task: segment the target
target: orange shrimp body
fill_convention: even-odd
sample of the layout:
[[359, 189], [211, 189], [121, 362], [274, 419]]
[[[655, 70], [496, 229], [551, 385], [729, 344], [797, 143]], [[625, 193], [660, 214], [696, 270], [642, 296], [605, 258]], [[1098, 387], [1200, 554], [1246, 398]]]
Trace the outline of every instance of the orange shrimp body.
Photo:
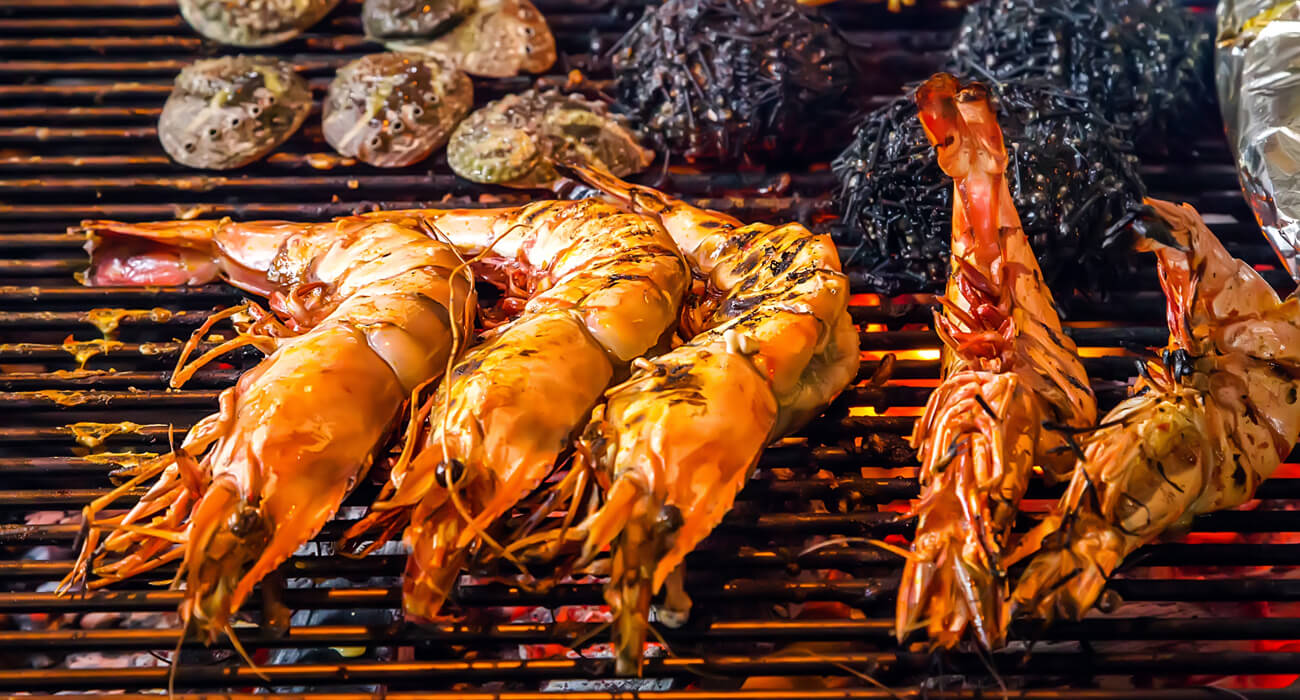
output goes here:
[[[178, 450], [138, 470], [128, 484], [86, 508], [85, 525], [89, 534], [74, 571], [64, 585], [93, 574], [101, 586], [181, 558], [179, 578], [187, 582], [181, 617], [212, 642], [259, 581], [320, 531], [368, 467], [412, 389], [442, 372], [450, 360], [453, 336], [467, 334], [476, 299], [469, 278], [452, 274], [461, 261], [450, 245], [432, 239], [421, 230], [378, 219], [352, 217], [318, 225], [275, 222], [240, 224], [223, 221], [128, 224], [88, 221], [83, 228], [92, 235], [92, 264], [85, 277], [89, 284], [137, 284], [157, 280], [203, 283], [221, 275], [243, 289], [270, 295], [284, 323], [262, 312], [244, 333], [184, 367], [189, 352], [215, 321], [232, 313], [218, 313], [191, 338], [172, 381], [178, 387], [205, 361], [239, 345], [257, 345], [269, 356], [221, 394], [219, 412], [195, 424]], [[148, 494], [125, 516], [101, 519], [96, 516], [126, 489], [156, 477]]]
[[[579, 444], [579, 456], [608, 485], [606, 502], [577, 527], [587, 562], [612, 543], [612, 568], [605, 595], [615, 617], [614, 633], [619, 673], [639, 673], [651, 597], [727, 513], [767, 444], [812, 418], [854, 379], [859, 363], [858, 336], [847, 311], [848, 285], [830, 237], [813, 235], [800, 225], [745, 224], [719, 213], [702, 210], [647, 188], [632, 186], [607, 173], [580, 168], [565, 169], [633, 211], [654, 217], [662, 223], [708, 288], [688, 300], [681, 327], [689, 341], [655, 358], [636, 360], [631, 378], [607, 391], [604, 403], [596, 408]], [[666, 617], [681, 619], [690, 603], [674, 585], [666, 605]]]
[[943, 381], [931, 395], [911, 437], [921, 463], [921, 497], [911, 510], [917, 517], [917, 532], [905, 567], [897, 601], [896, 636], [903, 641], [916, 628], [926, 628], [932, 646], [948, 648], [960, 643], [969, 629], [985, 648], [1001, 646], [1009, 620], [1003, 551], [1035, 464], [1050, 474], [1060, 474], [1073, 463], [1060, 438], [1042, 427], [1045, 420], [1080, 428], [1095, 422], [1097, 408], [1074, 343], [1064, 334], [1053, 301], [1021, 225], [1004, 177], [1008, 159], [993, 109], [981, 84], [962, 86], [951, 76], [939, 73], [916, 90], [921, 120], [945, 172], [954, 179], [951, 275], [936, 328], [944, 344]]
[[1161, 283], [1166, 295], [1170, 340], [1160, 362], [1146, 362], [1133, 396], [1117, 405], [1088, 438], [1068, 489], [1052, 514], [1025, 537], [1016, 559], [1037, 551], [1012, 594], [1017, 612], [1044, 620], [1080, 618], [1098, 599], [1110, 575], [1131, 552], [1195, 516], [1247, 502], [1292, 450], [1300, 433], [1300, 303], [1294, 295], [1283, 301], [1251, 266], [1231, 256], [1190, 206], [1147, 200], [1172, 230], [1177, 247], [1145, 239], [1141, 247], [1156, 252]]
[[455, 213], [436, 222], [441, 232], [466, 255], [476, 255], [475, 268], [504, 287], [509, 305], [523, 306], [516, 319], [494, 329], [462, 358], [424, 408], [429, 414], [413, 458], [394, 467], [387, 490], [370, 515], [349, 532], [350, 539], [380, 523], [394, 528], [409, 520], [404, 539], [411, 548], [404, 586], [404, 606], [409, 615], [434, 620], [470, 552], [486, 543], [485, 556], [505, 552], [488, 532], [498, 519], [539, 486], [555, 467], [616, 373], [626, 375], [628, 362], [666, 341], [690, 277], [688, 267], [667, 232], [656, 221], [593, 199], [574, 202], [539, 202], [513, 210]]

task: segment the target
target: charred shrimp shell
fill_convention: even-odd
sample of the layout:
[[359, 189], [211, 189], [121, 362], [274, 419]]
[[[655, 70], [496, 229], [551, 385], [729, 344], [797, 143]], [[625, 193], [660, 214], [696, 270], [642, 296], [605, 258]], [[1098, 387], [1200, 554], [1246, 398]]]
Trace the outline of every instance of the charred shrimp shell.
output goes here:
[[793, 0], [669, 0], [651, 9], [616, 45], [613, 56], [617, 99], [624, 111], [644, 130], [656, 150], [667, 149], [691, 159], [716, 159], [723, 162], [824, 150], [834, 140], [834, 127], [845, 121], [843, 102], [854, 77], [846, 41], [817, 11], [797, 5]]
[[529, 90], [491, 103], [473, 113], [456, 128], [447, 147], [448, 162], [457, 175], [474, 182], [520, 187], [545, 187], [559, 178], [553, 164], [557, 160], [585, 165], [599, 165], [620, 177], [641, 171], [652, 162], [654, 153], [643, 148], [621, 119], [609, 113], [604, 105], [576, 95], [565, 95], [556, 90], [543, 92]]
[[182, 15], [195, 31], [207, 38], [225, 44], [244, 47], [261, 47], [274, 45], [291, 39], [319, 21], [337, 5], [340, 0], [179, 0], [179, 8]]
[[1100, 113], [1119, 126], [1135, 128], [1135, 146], [1144, 151], [1159, 151], [1180, 142], [1180, 135], [1202, 123], [1197, 117], [1210, 112], [1210, 61], [1213, 53], [1207, 31], [1175, 0], [983, 0], [969, 7], [949, 58], [947, 70], [995, 80], [1043, 78], [1091, 99]]
[[377, 41], [404, 39], [431, 38], [449, 30], [474, 12], [479, 4], [475, 0], [365, 0], [362, 11], [362, 21], [367, 38]]
[[[1009, 82], [994, 86], [994, 96], [1010, 157], [1007, 176], [1017, 210], [1049, 284], [1059, 297], [1074, 291], [1101, 293], [1132, 268], [1130, 221], [1150, 214], [1142, 201], [1146, 189], [1136, 170], [1136, 160], [1121, 132], [1093, 110], [1085, 99], [1043, 82]], [[842, 243], [858, 246], [846, 264], [868, 264], [868, 284], [879, 294], [940, 292], [948, 276], [951, 185], [941, 170], [917, 116], [918, 109], [910, 96], [903, 96], [871, 113], [856, 131], [854, 141], [832, 164], [840, 186], [837, 202], [843, 224]]]
[[473, 101], [473, 89], [469, 77], [438, 57], [395, 53], [367, 55], [342, 67], [329, 87], [323, 110], [323, 132], [326, 139], [340, 154], [380, 167], [400, 167], [420, 161], [445, 144], [453, 128], [468, 113]]
[[173, 91], [163, 107], [158, 126], [159, 139], [166, 152], [180, 164], [196, 168], [227, 169], [239, 167], [262, 158], [297, 131], [311, 109], [311, 93], [304, 79], [287, 64], [272, 58], [239, 56], [200, 60], [184, 69], [175, 80]]
[[435, 38], [416, 40], [390, 40], [385, 43], [391, 49], [440, 56], [472, 76], [504, 78], [523, 73], [541, 73], [550, 68], [558, 58], [555, 40], [543, 16], [529, 0], [479, 0], [473, 13], [447, 32]]

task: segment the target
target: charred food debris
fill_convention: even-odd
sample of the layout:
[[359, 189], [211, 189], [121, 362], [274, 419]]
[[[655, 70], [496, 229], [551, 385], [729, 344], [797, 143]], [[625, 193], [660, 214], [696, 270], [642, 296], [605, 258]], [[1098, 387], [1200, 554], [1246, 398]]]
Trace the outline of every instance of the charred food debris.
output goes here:
[[815, 10], [797, 5], [793, 0], [669, 0], [651, 9], [618, 43], [613, 55], [617, 100], [625, 112], [646, 132], [651, 147], [684, 155], [688, 160], [707, 159], [733, 163], [746, 156], [757, 159], [796, 153], [808, 154], [826, 148], [835, 126], [845, 121], [844, 101], [852, 83], [853, 74], [847, 41]]

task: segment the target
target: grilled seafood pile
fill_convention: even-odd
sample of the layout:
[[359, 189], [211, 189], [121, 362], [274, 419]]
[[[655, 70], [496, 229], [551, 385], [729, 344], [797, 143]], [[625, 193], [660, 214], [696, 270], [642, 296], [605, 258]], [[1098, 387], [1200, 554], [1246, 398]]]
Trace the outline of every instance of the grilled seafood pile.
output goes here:
[[589, 470], [606, 491], [604, 504], [575, 526], [564, 523], [559, 537], [582, 541], [579, 569], [607, 547], [613, 548], [605, 597], [614, 615], [613, 633], [619, 674], [639, 673], [652, 596], [669, 583], [659, 619], [683, 622], [691, 604], [681, 586], [681, 562], [723, 519], [767, 444], [806, 423], [852, 381], [859, 366], [858, 335], [847, 311], [848, 283], [829, 237], [812, 234], [800, 225], [745, 224], [720, 213], [704, 210], [650, 189], [627, 184], [604, 172], [575, 167], [564, 170], [630, 210], [659, 220], [688, 259], [702, 286], [689, 296], [681, 313], [679, 333], [688, 341], [657, 357], [636, 359], [631, 376], [608, 391], [580, 436], [574, 470]]
[[[1050, 287], [1060, 297], [1077, 290], [1101, 295], [1132, 268], [1130, 221], [1151, 218], [1143, 201], [1146, 191], [1124, 132], [1116, 129], [1083, 99], [1046, 82], [1013, 80], [989, 85], [1008, 147], [1007, 178], [1015, 206]], [[945, 175], [917, 117], [917, 105], [910, 97], [899, 97], [868, 115], [857, 130], [851, 144], [832, 164], [840, 186], [837, 196], [846, 242], [857, 247], [849, 262], [867, 265], [870, 290], [886, 294], [938, 292], [948, 275], [952, 189], [944, 185]]]
[[311, 93], [306, 81], [284, 62], [269, 58], [238, 56], [199, 60], [182, 70], [175, 80], [173, 91], [165, 103], [158, 124], [159, 139], [166, 152], [176, 161], [188, 167], [218, 169], [237, 168], [260, 159], [286, 140], [301, 126], [311, 109]]
[[[93, 286], [201, 284], [221, 277], [243, 290], [269, 297], [274, 316], [251, 303], [212, 316], [190, 339], [171, 384], [180, 387], [201, 365], [234, 348], [253, 344], [268, 356], [220, 395], [219, 412], [197, 423], [172, 453], [120, 475], [130, 477], [121, 487], [86, 507], [84, 517], [86, 539], [67, 585], [92, 576], [94, 588], [181, 560], [177, 579], [186, 582], [181, 619], [209, 642], [230, 628], [230, 619], [258, 583], [317, 533], [364, 474], [410, 393], [443, 372], [455, 350], [452, 342], [467, 335], [475, 301], [474, 289], [454, 249], [417, 228], [380, 217], [351, 217], [316, 226], [273, 222], [238, 224], [227, 220], [129, 224], [89, 221], [82, 228], [93, 236], [86, 283]], [[238, 311], [252, 316], [242, 333], [186, 365], [187, 356], [214, 323]], [[124, 492], [153, 479], [147, 494], [123, 516], [100, 517]]]
[[410, 553], [404, 585], [404, 607], [409, 615], [434, 620], [470, 553], [484, 547], [497, 554], [505, 548], [488, 533], [498, 519], [541, 485], [616, 374], [625, 375], [629, 362], [665, 342], [690, 278], [687, 266], [667, 232], [653, 219], [624, 212], [596, 199], [573, 202], [540, 202], [517, 209], [421, 213], [466, 255], [474, 255], [474, 269], [506, 292], [498, 307], [513, 320], [494, 328], [460, 359], [436, 393], [412, 413], [425, 419], [406, 435], [408, 447], [371, 512], [346, 535], [349, 542], [378, 527], [377, 546], [403, 525]]
[[798, 6], [793, 0], [670, 0], [647, 9], [645, 16], [620, 41], [612, 53], [618, 104], [645, 133], [655, 151], [668, 150], [689, 160], [709, 159], [732, 163], [745, 157], [756, 160], [798, 153], [811, 154], [836, 144], [835, 132], [849, 114], [844, 102], [852, 86], [854, 72], [850, 62], [848, 44], [834, 28], [814, 10]]
[[1010, 560], [1034, 554], [1013, 593], [1013, 608], [1041, 620], [1078, 619], [1093, 606], [1110, 576], [1130, 553], [1193, 516], [1239, 505], [1248, 500], [1293, 449], [1300, 434], [1300, 303], [1294, 295], [1283, 301], [1252, 267], [1232, 257], [1191, 207], [1152, 200], [1151, 205], [1168, 223], [1174, 238], [1169, 244], [1147, 239], [1140, 245], [1156, 253], [1161, 284], [1166, 294], [1170, 339], [1159, 360], [1144, 361], [1134, 394], [1110, 412], [1084, 439], [1083, 451], [1067, 491], [1051, 515], [1029, 533]]
[[938, 151], [939, 164], [953, 178], [952, 273], [936, 327], [945, 347], [942, 382], [931, 395], [910, 439], [920, 458], [921, 495], [912, 512], [918, 517], [917, 530], [898, 594], [896, 633], [901, 642], [916, 628], [926, 628], [932, 645], [951, 648], [964, 638], [968, 628], [987, 649], [1001, 646], [1008, 622], [1006, 573], [1001, 558], [1035, 465], [1054, 478], [1065, 475], [1074, 463], [1060, 435], [1042, 428], [1044, 418], [1076, 430], [1089, 426], [1096, 420], [1096, 403], [1074, 344], [1064, 332], [1016, 212], [1004, 173], [1008, 158], [987, 89], [977, 82], [962, 87], [952, 75], [938, 74], [919, 87], [915, 96], [925, 133]]
[[418, 162], [446, 144], [455, 125], [468, 114], [473, 102], [473, 86], [468, 76], [441, 58], [410, 53], [384, 53], [365, 56], [340, 68], [330, 86], [323, 108], [322, 127], [325, 138], [339, 153], [379, 167], [399, 167]]

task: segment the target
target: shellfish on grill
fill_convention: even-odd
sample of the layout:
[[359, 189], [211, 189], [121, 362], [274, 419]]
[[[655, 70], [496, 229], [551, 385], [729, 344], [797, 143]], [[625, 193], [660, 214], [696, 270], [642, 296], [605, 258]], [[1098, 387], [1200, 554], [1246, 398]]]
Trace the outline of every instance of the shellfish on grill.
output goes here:
[[163, 107], [158, 126], [159, 140], [168, 154], [179, 163], [194, 168], [227, 169], [240, 167], [263, 157], [292, 135], [306, 119], [311, 107], [311, 94], [307, 84], [288, 64], [273, 58], [245, 56], [227, 56], [199, 61], [182, 70], [175, 80], [174, 89]]
[[194, 30], [209, 39], [225, 44], [243, 47], [261, 47], [275, 45], [291, 39], [318, 22], [338, 4], [339, 0], [179, 0], [180, 13]]
[[473, 102], [473, 88], [469, 77], [439, 57], [404, 53], [386, 53], [366, 56], [341, 67], [330, 86], [323, 108], [323, 130], [326, 140], [341, 154], [380, 167], [400, 167], [420, 161], [445, 144], [456, 124], [467, 115]]
[[558, 161], [601, 166], [620, 177], [641, 171], [653, 161], [654, 153], [640, 146], [635, 135], [619, 117], [610, 113], [603, 104], [575, 95], [565, 95], [556, 90], [545, 91], [529, 90], [524, 93], [509, 95], [474, 112], [457, 127], [448, 145], [447, 158], [453, 172], [470, 181], [518, 187], [543, 187], [552, 184], [559, 177], [553, 165]]

